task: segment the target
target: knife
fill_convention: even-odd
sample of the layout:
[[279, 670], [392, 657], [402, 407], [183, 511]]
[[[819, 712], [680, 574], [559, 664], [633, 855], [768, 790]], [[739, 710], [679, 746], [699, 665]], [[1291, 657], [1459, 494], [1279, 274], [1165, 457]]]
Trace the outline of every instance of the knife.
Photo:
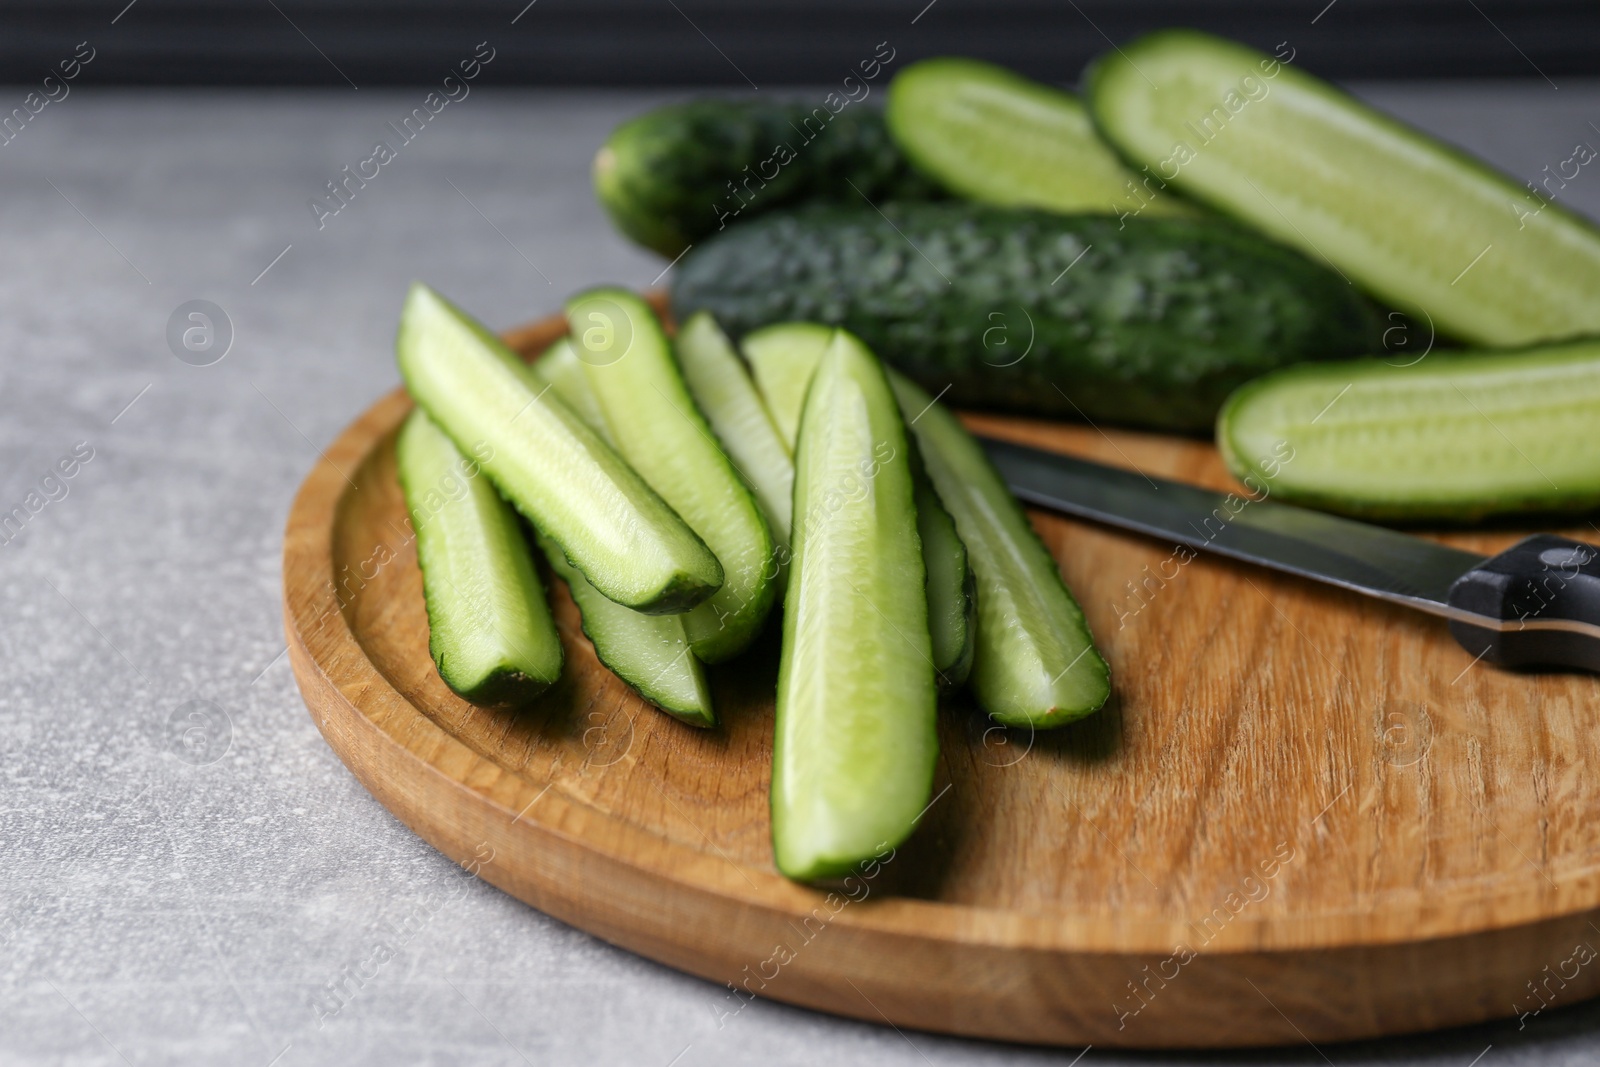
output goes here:
[[985, 451], [1015, 495], [1024, 502], [1353, 591], [1442, 617], [1458, 642], [1475, 657], [1503, 667], [1561, 666], [1600, 672], [1600, 547], [1547, 533], [1528, 537], [1500, 554], [1487, 557], [1373, 525], [1268, 500], [1218, 492], [982, 436]]

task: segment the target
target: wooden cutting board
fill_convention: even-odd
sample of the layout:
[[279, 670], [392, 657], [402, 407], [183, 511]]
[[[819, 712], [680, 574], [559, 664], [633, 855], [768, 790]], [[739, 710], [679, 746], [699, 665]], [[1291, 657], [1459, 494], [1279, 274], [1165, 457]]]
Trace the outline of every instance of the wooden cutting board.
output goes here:
[[[1036, 735], [993, 727], [961, 696], [942, 708], [937, 796], [916, 836], [870, 873], [830, 893], [790, 884], [771, 865], [767, 798], [777, 639], [711, 675], [723, 728], [700, 733], [645, 705], [597, 662], [563, 585], [551, 590], [568, 657], [565, 681], [523, 711], [474, 707], [451, 694], [431, 665], [418, 571], [395, 475], [393, 438], [411, 403], [397, 390], [353, 422], [304, 481], [288, 522], [284, 560], [286, 629], [293, 668], [310, 711], [335, 753], [382, 803], [432, 845], [522, 901], [613, 943], [715, 982], [705, 995], [724, 1024], [756, 994], [875, 1022], [1016, 1041], [1111, 1046], [1204, 1046], [1316, 1042], [1438, 1027], [1543, 1010], [1600, 991], [1600, 792], [1600, 679], [1572, 674], [1514, 675], [1473, 663], [1436, 620], [1356, 596], [1204, 556], [1185, 563], [1170, 545], [1036, 512], [1034, 516], [1110, 661], [1115, 694], [1103, 711], [1076, 726]], [[1186, 439], [1008, 418], [971, 417], [983, 432], [1216, 488], [1234, 487], [1210, 445]], [[1461, 547], [1492, 553], [1525, 532], [1506, 529], [1446, 538]], [[565, 330], [554, 317], [509, 338], [531, 356]], [[1600, 538], [1583, 522], [1560, 532]]]

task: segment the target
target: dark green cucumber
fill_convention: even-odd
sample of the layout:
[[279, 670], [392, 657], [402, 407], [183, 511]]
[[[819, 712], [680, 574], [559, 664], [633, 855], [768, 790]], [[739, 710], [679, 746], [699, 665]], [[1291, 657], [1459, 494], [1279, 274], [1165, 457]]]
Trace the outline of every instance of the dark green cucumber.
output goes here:
[[975, 580], [978, 623], [969, 687], [981, 708], [1004, 725], [1042, 728], [1062, 725], [1097, 711], [1110, 695], [1109, 668], [1097, 651], [1081, 610], [1064, 583], [1055, 561], [980, 446], [950, 411], [902, 376], [891, 373], [891, 381], [936, 491], [954, 519], [956, 529], [967, 549]]
[[721, 662], [743, 650], [758, 634], [774, 601], [776, 570], [772, 536], [760, 508], [713, 435], [686, 386], [671, 345], [653, 311], [638, 295], [621, 289], [595, 289], [572, 298], [566, 305], [573, 345], [617, 451], [715, 553], [724, 573], [724, 583], [711, 597], [685, 615], [684, 624], [696, 656], [708, 663]]
[[786, 601], [778, 689], [771, 795], [773, 851], [779, 870], [803, 882], [838, 877], [898, 844], [910, 834], [929, 802], [938, 746], [935, 728], [937, 696], [929, 641], [923, 570], [904, 427], [881, 365], [855, 338], [840, 332], [823, 358], [811, 387], [796, 448], [794, 558]]
[[[964, 682], [969, 672], [974, 646], [975, 621], [974, 586], [966, 552], [953, 522], [928, 479], [913, 438], [908, 447], [927, 581], [928, 611], [933, 660], [941, 688], [955, 688]], [[761, 391], [780, 426], [794, 428], [783, 432], [786, 447], [793, 447], [811, 378], [838, 331], [813, 323], [779, 323], [749, 334], [743, 347]]]
[[680, 316], [706, 309], [735, 337], [772, 322], [798, 319], [841, 325], [855, 333], [885, 360], [952, 404], [1190, 431], [1209, 430], [1222, 399], [1245, 380], [1295, 362], [1344, 358], [1377, 349], [1378, 319], [1369, 303], [1332, 271], [1224, 220], [1060, 215], [963, 203], [907, 203], [874, 208], [816, 208], [765, 215], [698, 245], [681, 260], [673, 282], [673, 306]]
[[845, 102], [836, 109], [821, 103], [706, 99], [665, 106], [628, 121], [614, 131], [593, 161], [596, 196], [619, 230], [636, 242], [672, 259], [690, 245], [739, 221], [796, 201], [925, 198], [936, 194], [934, 184], [916, 173], [891, 142], [879, 111]]
[[489, 449], [481, 466], [499, 490], [532, 524], [562, 547], [564, 554], [598, 590], [620, 603], [651, 613], [681, 613], [709, 597], [723, 582], [722, 566], [700, 538], [619, 456], [534, 376], [532, 370], [495, 336], [427, 287], [416, 283], [408, 294], [396, 342], [397, 362], [413, 398], [461, 449], [473, 454], [480, 443]]
[[1102, 212], [1120, 216], [1194, 214], [1194, 209], [1165, 188], [1167, 183], [1147, 171], [1131, 171], [1096, 132], [1084, 103], [1074, 94], [1030, 80], [1000, 66], [972, 59], [950, 57], [924, 60], [901, 70], [892, 80], [884, 113], [892, 138], [918, 168], [950, 192], [976, 201], [1008, 206], [1031, 206], [1062, 213]]
[[413, 529], [429, 624], [429, 648], [441, 678], [461, 697], [479, 703], [524, 703], [559, 679], [563, 654], [545, 594], [517, 516], [481, 474], [480, 460], [488, 454], [486, 449], [469, 460], [423, 411], [415, 410], [402, 427], [396, 441], [396, 462]]
[[1483, 345], [1516, 345], [1600, 330], [1600, 228], [1551, 201], [1553, 189], [1525, 185], [1286, 62], [1236, 43], [1194, 31], [1172, 30], [1149, 35], [1099, 59], [1087, 76], [1089, 104], [1102, 131], [1128, 158], [1170, 179], [1174, 187], [1329, 263], [1381, 299], [1463, 341]]
[[1257, 495], [1375, 519], [1471, 521], [1491, 514], [1524, 511], [1584, 511], [1600, 505], [1600, 339], [1582, 339], [1519, 350], [1435, 353], [1415, 364], [1399, 366], [1380, 360], [1286, 370], [1245, 385], [1229, 399], [1218, 419], [1217, 442], [1229, 467]]
[[[539, 540], [553, 570], [566, 581], [580, 613], [582, 627], [601, 662], [645, 699], [687, 723], [704, 728], [718, 723], [704, 669], [690, 647], [683, 615], [647, 615], [619, 605], [599, 593], [565, 559], [554, 543], [540, 535]], [[569, 339], [563, 337], [535, 361], [533, 371], [573, 410], [582, 414], [599, 436], [610, 441], [599, 404], [588, 386], [581, 363]]]

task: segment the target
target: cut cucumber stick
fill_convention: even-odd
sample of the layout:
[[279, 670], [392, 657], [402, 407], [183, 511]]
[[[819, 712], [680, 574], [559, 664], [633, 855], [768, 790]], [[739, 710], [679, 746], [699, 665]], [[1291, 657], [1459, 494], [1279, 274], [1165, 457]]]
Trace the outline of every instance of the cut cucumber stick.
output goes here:
[[416, 284], [408, 294], [396, 342], [398, 366], [414, 399], [462, 450], [482, 457], [482, 468], [508, 500], [543, 533], [559, 544], [567, 557], [606, 597], [648, 613], [680, 613], [707, 599], [723, 582], [723, 570], [713, 552], [626, 462], [557, 397], [544, 395], [546, 388], [498, 338], [426, 286]]
[[477, 459], [468, 459], [422, 410], [415, 410], [403, 426], [396, 441], [397, 466], [415, 537], [429, 624], [429, 648], [441, 678], [461, 697], [479, 703], [524, 703], [559, 679], [563, 654], [545, 594], [517, 516], [482, 475]]
[[794, 559], [785, 606], [771, 790], [773, 849], [778, 868], [790, 878], [809, 881], [838, 877], [907, 838], [929, 802], [937, 748], [935, 679], [931, 659], [924, 577], [904, 428], [881, 365], [854, 337], [838, 333], [815, 374], [796, 447]]
[[1217, 442], [1230, 469], [1250, 486], [1266, 486], [1274, 498], [1374, 519], [1471, 521], [1495, 513], [1535, 510], [1588, 510], [1600, 503], [1600, 340], [1584, 340], [1513, 351], [1435, 353], [1413, 366], [1395, 366], [1380, 360], [1364, 360], [1327, 368], [1308, 365], [1279, 372], [1244, 386], [1230, 398], [1218, 419]]
[[772, 535], [757, 503], [716, 440], [686, 387], [672, 348], [653, 311], [636, 294], [618, 289], [598, 289], [576, 296], [566, 305], [574, 348], [619, 453], [712, 550], [724, 571], [724, 583], [705, 603], [688, 612], [683, 621], [696, 656], [709, 664], [723, 661], [743, 650], [759, 633], [776, 594]]
[[1100, 129], [1128, 158], [1170, 180], [1175, 188], [1240, 219], [1332, 266], [1388, 303], [1432, 323], [1440, 333], [1481, 345], [1515, 345], [1600, 330], [1600, 229], [1551, 201], [1551, 190], [1533, 190], [1460, 151], [1376, 110], [1282, 59], [1190, 29], [1148, 35], [1099, 59], [1086, 75], [1090, 108]]

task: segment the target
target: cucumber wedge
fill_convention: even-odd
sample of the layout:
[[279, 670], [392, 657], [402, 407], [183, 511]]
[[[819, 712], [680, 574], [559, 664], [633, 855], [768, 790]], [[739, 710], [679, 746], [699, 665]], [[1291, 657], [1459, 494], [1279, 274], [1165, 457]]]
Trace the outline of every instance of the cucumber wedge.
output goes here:
[[619, 289], [596, 289], [573, 298], [566, 305], [575, 348], [588, 383], [604, 413], [608, 434], [620, 453], [715, 554], [725, 572], [722, 587], [683, 620], [696, 655], [709, 664], [723, 661], [743, 650], [759, 633], [776, 595], [773, 537], [751, 492], [741, 480], [688, 392], [671, 346], [651, 308], [635, 294]]
[[771, 795], [773, 847], [777, 867], [787, 876], [804, 882], [839, 877], [908, 837], [929, 801], [938, 745], [935, 728], [937, 697], [929, 642], [923, 568], [903, 424], [880, 363], [857, 339], [840, 331], [823, 359], [809, 393], [796, 452], [794, 559], [786, 601], [778, 689]]
[[544, 386], [498, 338], [426, 286], [414, 284], [407, 297], [396, 341], [397, 362], [413, 398], [463, 451], [483, 457], [480, 463], [502, 495], [554, 542], [597, 589], [615, 601], [648, 613], [678, 613], [703, 601], [723, 583], [723, 570], [714, 553], [623, 459]]
[[516, 514], [481, 474], [478, 463], [465, 457], [420, 408], [407, 419], [396, 440], [397, 466], [415, 537], [429, 622], [429, 647], [440, 676], [458, 695], [477, 703], [524, 703], [559, 679], [563, 654], [544, 591]]
[[1087, 74], [1089, 106], [1102, 132], [1130, 159], [1169, 179], [1175, 188], [1326, 262], [1380, 298], [1456, 338], [1479, 345], [1516, 345], [1600, 330], [1600, 229], [1534, 191], [1462, 152], [1369, 107], [1319, 79], [1262, 52], [1196, 31], [1172, 30], [1149, 35], [1099, 59]]
[[919, 448], [933, 486], [950, 513], [968, 553], [975, 580], [978, 623], [969, 687], [982, 709], [1001, 724], [1041, 728], [1059, 726], [1090, 714], [1102, 706], [1110, 692], [1108, 667], [1096, 649], [1082, 612], [1062, 579], [1058, 566], [1031, 526], [1026, 515], [977, 443], [953, 415], [905, 377], [890, 371], [890, 380]]
[[808, 322], [787, 322], [765, 327], [753, 331], [744, 337], [741, 348], [782, 440], [792, 454], [809, 381], [834, 334], [834, 327]]
[[[566, 581], [581, 618], [581, 624], [600, 661], [643, 698], [691, 725], [710, 728], [718, 724], [703, 665], [690, 649], [683, 615], [647, 615], [625, 607], [600, 594], [567, 562], [553, 541], [535, 532], [553, 570]], [[581, 412], [600, 437], [611, 444], [597, 400], [589, 388], [576, 352], [565, 337], [550, 347], [533, 365], [533, 372], [574, 411]]]
[[778, 433], [747, 368], [709, 312], [692, 315], [677, 334], [676, 347], [683, 376], [693, 399], [737, 471], [750, 487], [768, 523], [779, 560], [788, 560], [792, 509], [793, 467], [789, 449]]
[[1586, 339], [1514, 351], [1438, 353], [1407, 367], [1369, 359], [1325, 368], [1308, 365], [1270, 375], [1243, 386], [1227, 402], [1218, 420], [1217, 443], [1228, 465], [1253, 493], [1372, 519], [1470, 521], [1501, 512], [1589, 510], [1600, 504], [1600, 339]]
[[1147, 169], [1131, 171], [1097, 133], [1083, 103], [1076, 95], [1029, 80], [1005, 68], [973, 59], [939, 58], [920, 61], [902, 70], [891, 82], [885, 113], [891, 136], [919, 169], [959, 196], [998, 205], [1037, 207], [1063, 213], [1109, 213], [1121, 216], [1193, 214], [1196, 210], [1165, 189], [1167, 183]]

